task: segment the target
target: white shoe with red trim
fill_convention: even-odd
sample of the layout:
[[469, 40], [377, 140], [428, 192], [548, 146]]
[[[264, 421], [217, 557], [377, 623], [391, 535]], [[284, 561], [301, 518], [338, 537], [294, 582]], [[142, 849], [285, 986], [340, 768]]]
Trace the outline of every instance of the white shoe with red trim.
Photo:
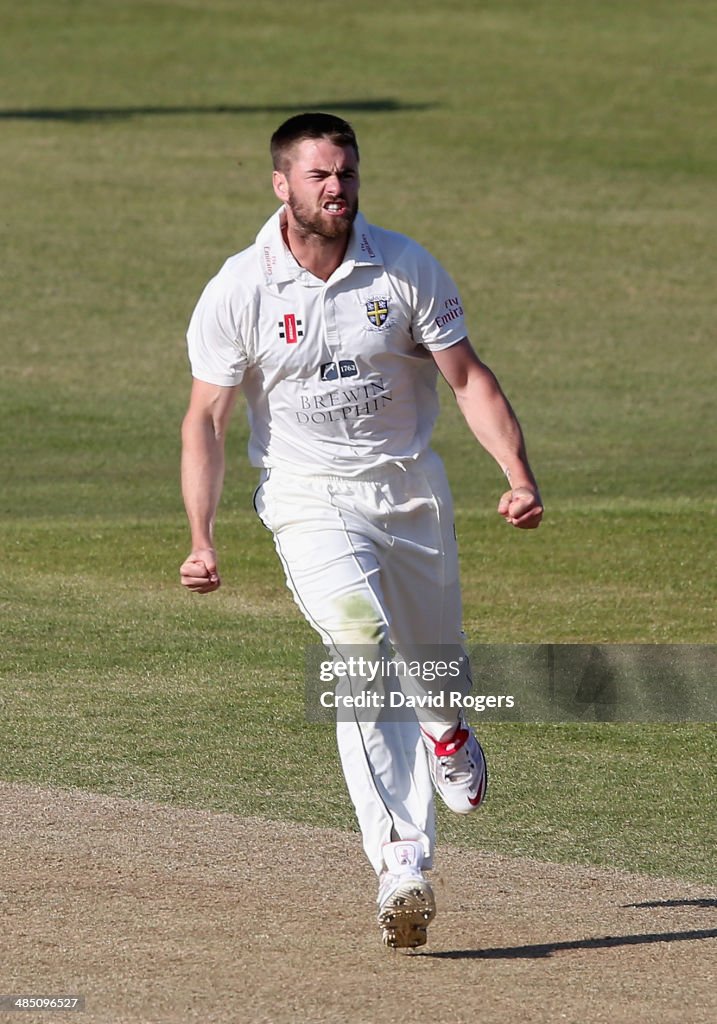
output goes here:
[[435, 915], [435, 900], [431, 886], [422, 873], [423, 847], [418, 841], [400, 841], [387, 844], [382, 848], [386, 867], [381, 876], [378, 897], [378, 924], [382, 931], [383, 944], [393, 948], [414, 948], [425, 944], [427, 940], [427, 926]]
[[450, 809], [459, 814], [469, 814], [480, 806], [486, 795], [488, 776], [485, 758], [481, 745], [461, 712], [456, 730], [449, 738], [439, 742], [422, 729], [422, 735], [428, 756], [430, 773], [437, 791]]

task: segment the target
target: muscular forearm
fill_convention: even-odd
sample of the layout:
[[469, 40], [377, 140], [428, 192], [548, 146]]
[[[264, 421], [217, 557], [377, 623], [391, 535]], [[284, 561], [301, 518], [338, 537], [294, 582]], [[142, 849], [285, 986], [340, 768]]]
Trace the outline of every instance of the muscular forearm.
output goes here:
[[455, 390], [456, 400], [474, 436], [496, 461], [504, 472], [512, 488], [527, 487], [537, 491], [537, 485], [528, 461], [521, 427], [508, 401], [491, 371], [483, 365], [480, 371], [472, 373], [461, 388]]
[[519, 423], [495, 376], [489, 368], [478, 359], [467, 338], [433, 354], [435, 362], [452, 390], [463, 414], [476, 439], [498, 463], [509, 481], [510, 489], [500, 497], [498, 512], [512, 525], [522, 529], [532, 529], [538, 526], [542, 518], [543, 508], [536, 481], [528, 462], [522, 431]]
[[218, 386], [194, 378], [189, 407], [182, 426], [182, 492], [192, 535], [192, 551], [180, 568], [180, 577], [183, 586], [195, 593], [205, 594], [216, 590], [220, 585], [213, 535], [215, 518], [222, 490], [224, 475], [224, 439], [238, 388]]
[[182, 493], [191, 531], [193, 549], [212, 548], [215, 516], [221, 495], [224, 476], [224, 437], [216, 433], [213, 421], [209, 418], [195, 415], [190, 411], [185, 418], [182, 429], [182, 459], [181, 463]]

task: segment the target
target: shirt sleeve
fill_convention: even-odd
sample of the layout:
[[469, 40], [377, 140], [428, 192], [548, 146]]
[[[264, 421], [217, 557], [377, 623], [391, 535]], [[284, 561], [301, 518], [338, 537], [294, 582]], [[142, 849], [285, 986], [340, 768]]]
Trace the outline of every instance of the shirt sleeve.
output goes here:
[[187, 332], [188, 353], [193, 377], [208, 383], [231, 387], [241, 383], [247, 364], [246, 347], [241, 337], [239, 318], [235, 309], [236, 302], [222, 277], [221, 271], [205, 288], [193, 312]]
[[455, 282], [438, 261], [429, 252], [416, 245], [414, 276], [416, 296], [412, 326], [413, 340], [431, 350], [437, 351], [454, 345], [467, 336], [462, 302]]

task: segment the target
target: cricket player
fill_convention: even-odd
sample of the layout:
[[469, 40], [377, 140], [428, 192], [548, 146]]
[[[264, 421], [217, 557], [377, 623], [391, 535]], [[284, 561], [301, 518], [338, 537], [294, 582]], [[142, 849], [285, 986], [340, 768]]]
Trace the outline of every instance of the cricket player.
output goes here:
[[[223, 484], [225, 435], [238, 394], [243, 392], [250, 424], [249, 460], [260, 472], [254, 505], [271, 532], [296, 604], [333, 655], [356, 649], [373, 652], [377, 663], [401, 654], [409, 658], [427, 644], [433, 650], [464, 651], [457, 551], [451, 497], [442, 462], [429, 446], [438, 407], [437, 373], [446, 379], [474, 436], [502, 468], [510, 487], [499, 500], [498, 513], [516, 529], [537, 528], [544, 511], [518, 422], [493, 373], [479, 359], [468, 340], [459, 290], [444, 268], [414, 240], [368, 223], [359, 210], [359, 149], [352, 126], [330, 113], [306, 113], [290, 118], [272, 135], [273, 189], [281, 205], [248, 248], [229, 258], [202, 293], [189, 324], [188, 343], [193, 382], [182, 432], [182, 490], [191, 531], [192, 550], [180, 569], [182, 585], [203, 595], [221, 586], [213, 529]], [[337, 740], [342, 765], [368, 857], [378, 876], [378, 922], [386, 946], [410, 948], [424, 944], [435, 909], [434, 894], [424, 872], [431, 868], [435, 841], [433, 790], [458, 814], [472, 813], [483, 801], [488, 780], [483, 750], [459, 708], [426, 706], [399, 720], [389, 714], [337, 714]], [[348, 678], [348, 692], [365, 690], [365, 679]], [[462, 658], [462, 685], [471, 686], [467, 658]], [[411, 679], [420, 693], [423, 678]]]

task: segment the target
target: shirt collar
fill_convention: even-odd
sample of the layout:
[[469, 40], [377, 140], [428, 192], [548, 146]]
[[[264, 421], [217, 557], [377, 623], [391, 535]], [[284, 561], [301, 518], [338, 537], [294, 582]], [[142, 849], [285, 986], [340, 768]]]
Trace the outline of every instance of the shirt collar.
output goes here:
[[282, 234], [282, 221], [285, 217], [283, 204], [263, 226], [256, 237], [257, 252], [263, 274], [267, 285], [281, 283], [294, 279], [294, 274], [290, 271], [287, 259], [287, 253]]
[[379, 247], [376, 241], [370, 225], [366, 220], [363, 214], [359, 212], [356, 217], [352, 228], [352, 232], [343, 263], [353, 262], [354, 265], [383, 265], [383, 258]]
[[[285, 246], [282, 233], [282, 226], [285, 221], [285, 209], [283, 204], [263, 226], [256, 237], [257, 253], [266, 284], [281, 284], [296, 278], [295, 268], [297, 264]], [[383, 265], [383, 258], [369, 224], [359, 211], [355, 219], [344, 260], [337, 272], [344, 268], [348, 271], [354, 266], [373, 265]]]

